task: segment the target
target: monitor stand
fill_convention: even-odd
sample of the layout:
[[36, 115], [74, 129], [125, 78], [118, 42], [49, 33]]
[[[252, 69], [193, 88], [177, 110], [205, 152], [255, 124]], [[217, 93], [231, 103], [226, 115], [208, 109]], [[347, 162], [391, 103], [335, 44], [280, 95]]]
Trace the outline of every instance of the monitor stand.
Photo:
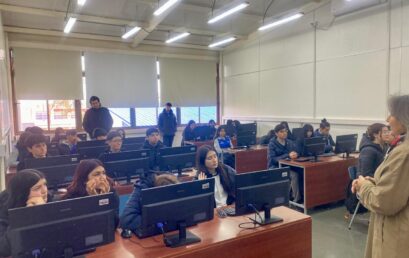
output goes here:
[[264, 219], [262, 220], [258, 217], [255, 218], [257, 219], [249, 219], [251, 220], [255, 223], [262, 226], [265, 225], [271, 224], [283, 221], [284, 220], [280, 217], [276, 217], [278, 216], [271, 215], [271, 206], [267, 205], [265, 205], [263, 206], [264, 214]]
[[346, 152], [342, 154], [342, 158], [347, 159], [351, 158], [350, 155], [350, 153], [348, 152]]
[[187, 245], [199, 242], [202, 240], [199, 237], [190, 232], [186, 230], [186, 223], [182, 222], [184, 223], [178, 223], [179, 232], [176, 234], [167, 236], [164, 238], [164, 242], [167, 247], [175, 248], [181, 246]]
[[310, 160], [310, 162], [321, 162], [321, 160], [319, 160], [319, 158], [316, 154], [313, 159]]

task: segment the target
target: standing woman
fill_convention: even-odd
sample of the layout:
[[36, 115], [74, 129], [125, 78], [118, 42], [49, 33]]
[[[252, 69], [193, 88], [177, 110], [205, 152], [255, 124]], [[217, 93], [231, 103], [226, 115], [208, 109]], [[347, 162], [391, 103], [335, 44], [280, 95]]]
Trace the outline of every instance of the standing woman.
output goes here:
[[63, 199], [69, 199], [102, 194], [113, 192], [115, 197], [116, 212], [115, 225], [117, 226], [119, 222], [119, 198], [114, 188], [114, 184], [113, 180], [106, 175], [105, 169], [100, 161], [96, 159], [85, 159], [80, 162], [77, 167], [74, 174], [72, 183], [67, 187], [67, 193], [63, 197]]
[[205, 145], [199, 148], [197, 152], [196, 161], [196, 165], [198, 172], [198, 179], [215, 178], [215, 194], [214, 192], [216, 206], [217, 208], [228, 205], [232, 204], [235, 200], [235, 177], [236, 171], [232, 168], [219, 162], [218, 156], [215, 150], [211, 146]]
[[10, 209], [45, 204], [50, 199], [48, 196], [48, 191], [44, 175], [39, 171], [31, 169], [24, 169], [26, 170], [19, 171], [10, 181], [6, 190], [0, 193], [0, 257], [6, 257], [11, 255], [11, 245], [8, 234], [9, 221], [8, 210]]
[[351, 192], [356, 192], [361, 202], [367, 209], [371, 211], [371, 216], [366, 249], [366, 258], [376, 258], [408, 257], [409, 253], [409, 189], [408, 185], [409, 179], [409, 142], [404, 139], [409, 125], [409, 95], [395, 96], [389, 99], [389, 110], [390, 114], [387, 120], [391, 128], [392, 133], [397, 136], [397, 140], [394, 141], [384, 160], [380, 165], [375, 172], [374, 178], [361, 176], [353, 182]]

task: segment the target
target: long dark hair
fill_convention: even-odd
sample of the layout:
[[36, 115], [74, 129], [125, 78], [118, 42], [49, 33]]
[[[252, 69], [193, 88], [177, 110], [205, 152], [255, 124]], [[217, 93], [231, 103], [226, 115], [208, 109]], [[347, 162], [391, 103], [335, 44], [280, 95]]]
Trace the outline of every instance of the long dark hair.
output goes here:
[[326, 118], [325, 118], [321, 120], [320, 127], [321, 129], [330, 128], [330, 124], [327, 120]]
[[190, 120], [187, 125], [186, 124], [185, 130], [191, 130], [190, 127], [192, 124], [196, 124], [197, 123], [193, 120]]
[[[213, 177], [212, 176], [212, 175], [207, 168], [205, 164], [206, 159], [208, 152], [213, 151], [217, 154], [217, 153], [214, 148], [208, 145], [203, 145], [197, 150], [196, 159], [196, 166], [199, 173], [204, 172], [205, 173], [207, 178]], [[216, 171], [220, 176], [220, 181], [225, 191], [230, 194], [234, 196], [234, 191], [231, 180], [229, 178], [226, 170], [225, 169], [223, 164], [219, 161], [217, 166]]]
[[377, 134], [382, 131], [383, 128], [387, 126], [381, 123], [373, 123], [375, 124], [370, 125], [367, 129], [366, 133], [368, 138], [372, 141], [376, 140], [375, 139], [375, 134]]
[[[104, 167], [103, 166], [102, 162], [96, 159], [85, 159], [80, 162], [77, 167], [74, 174], [72, 183], [67, 187], [67, 193], [63, 197], [63, 199], [76, 198], [81, 197], [88, 196], [88, 193], [86, 189], [86, 185], [88, 180], [88, 175], [96, 168], [100, 166]], [[112, 188], [114, 184], [111, 178], [107, 177], [107, 180]]]
[[216, 131], [216, 133], [214, 137], [214, 139], [216, 139], [221, 136], [219, 136], [220, 131], [224, 129], [226, 134], [226, 136], [228, 136], [227, 133], [227, 127], [224, 125], [222, 125], [218, 127]]
[[36, 184], [42, 179], [46, 177], [39, 171], [32, 169], [25, 169], [20, 171], [9, 181], [8, 186], [6, 191], [7, 195], [6, 200], [0, 200], [7, 209], [22, 207], [25, 207], [32, 187]]

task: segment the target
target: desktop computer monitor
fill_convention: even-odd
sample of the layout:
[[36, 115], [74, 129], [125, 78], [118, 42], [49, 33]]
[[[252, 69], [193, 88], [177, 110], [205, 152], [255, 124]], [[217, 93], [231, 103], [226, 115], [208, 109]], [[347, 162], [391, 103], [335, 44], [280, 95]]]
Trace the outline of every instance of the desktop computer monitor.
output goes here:
[[81, 159], [88, 159], [97, 158], [108, 149], [108, 146], [102, 145], [103, 146], [85, 147], [78, 147], [78, 154], [79, 154]]
[[71, 257], [94, 251], [96, 247], [113, 242], [115, 238], [115, 202], [113, 193], [105, 194], [61, 201], [53, 202], [42, 205], [12, 209], [9, 210], [9, 237], [11, 245], [12, 257]]
[[123, 160], [136, 159], [149, 157], [150, 153], [150, 151], [148, 150], [137, 150], [133, 151], [123, 151], [115, 153], [105, 153], [98, 158], [103, 162], [116, 161]]
[[168, 236], [164, 236], [164, 241], [167, 247], [176, 247], [201, 241], [198, 237], [186, 230], [187, 227], [192, 226], [205, 221], [212, 220], [214, 215], [214, 178], [201, 180], [145, 189], [141, 190], [141, 208], [142, 214], [141, 223], [141, 227], [137, 229], [136, 233], [138, 237], [142, 238], [154, 235], [176, 230], [179, 230], [178, 234]]
[[304, 140], [304, 148], [303, 153], [309, 153], [314, 156], [314, 160], [312, 160], [310, 161], [318, 162], [318, 155], [322, 154], [325, 152], [325, 148], [327, 141], [327, 137], [323, 136], [318, 136], [320, 137], [316, 137], [306, 138]]
[[197, 149], [197, 146], [193, 145], [187, 145], [189, 146], [175, 147], [163, 148], [158, 150], [157, 155], [159, 156], [163, 156], [179, 154], [192, 153], [196, 153]]
[[27, 169], [34, 169], [42, 167], [46, 167], [62, 165], [67, 164], [75, 164], [79, 163], [80, 159], [79, 155], [75, 154], [76, 155], [71, 155], [55, 156], [37, 159], [35, 158], [30, 158], [25, 160], [25, 165]]
[[190, 152], [191, 153], [177, 154], [173, 155], [159, 156], [158, 160], [159, 166], [159, 170], [162, 171], [166, 171], [172, 173], [178, 173], [178, 176], [183, 176], [182, 172], [184, 168], [185, 169], [195, 167], [196, 157], [196, 153]]
[[[282, 221], [281, 218], [271, 215], [270, 210], [274, 207], [285, 205], [288, 206], [289, 200], [289, 193], [290, 185], [289, 176], [290, 170], [289, 167], [279, 168], [253, 172], [249, 173], [237, 174], [235, 177], [235, 191], [236, 195], [235, 208], [235, 215], [241, 215], [256, 212], [260, 217], [254, 220], [255, 223], [263, 225]], [[257, 212], [264, 211], [264, 218]]]
[[124, 145], [133, 144], [139, 144], [143, 145], [144, 141], [145, 143], [146, 137], [128, 137], [130, 138], [125, 138], [123, 139], [123, 143]]
[[248, 147], [257, 143], [257, 123], [250, 123], [248, 124], [240, 124], [240, 125], [237, 130], [237, 146], [240, 147]]
[[55, 166], [45, 167], [36, 168], [36, 170], [38, 170], [43, 173], [47, 181], [48, 188], [51, 189], [58, 190], [59, 187], [63, 187], [68, 185], [72, 182], [75, 171], [78, 164], [79, 163], [74, 163], [72, 164], [68, 164]]
[[77, 133], [77, 137], [82, 141], [87, 141], [87, 133]]
[[132, 143], [128, 144], [123, 144], [121, 147], [121, 151], [130, 151], [141, 150], [143, 146], [143, 143]]
[[107, 145], [105, 140], [92, 140], [90, 141], [79, 141], [77, 144], [77, 148], [84, 148], [100, 146], [105, 146]]
[[150, 157], [145, 158], [122, 160], [104, 162], [104, 166], [108, 176], [117, 181], [122, 180], [126, 180], [129, 185], [131, 183], [131, 179], [139, 176], [143, 176], [149, 172], [150, 166]]
[[195, 140], [200, 141], [212, 140], [213, 139], [212, 137], [213, 131], [212, 127], [211, 127], [207, 125], [203, 125], [195, 127], [193, 132], [194, 134]]
[[346, 157], [349, 157], [349, 154], [355, 151], [356, 149], [358, 134], [351, 134], [347, 135], [341, 135], [336, 137], [336, 140], [335, 153], [346, 153]]

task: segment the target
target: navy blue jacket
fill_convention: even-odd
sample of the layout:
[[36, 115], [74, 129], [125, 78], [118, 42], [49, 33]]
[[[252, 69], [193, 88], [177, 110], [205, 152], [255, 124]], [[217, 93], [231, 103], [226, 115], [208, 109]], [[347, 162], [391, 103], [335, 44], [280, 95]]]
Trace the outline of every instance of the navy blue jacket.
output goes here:
[[141, 207], [141, 193], [142, 189], [146, 189], [149, 188], [154, 187], [154, 174], [150, 174], [146, 177], [142, 179], [134, 184], [134, 189], [130, 197], [127, 202], [123, 211], [120, 218], [120, 227], [123, 229], [129, 229], [134, 232], [141, 226], [141, 216], [142, 212]]
[[[324, 137], [327, 137], [327, 143], [325, 147], [325, 153], [328, 153], [333, 151], [333, 147], [335, 146], [335, 143], [331, 135], [329, 134], [330, 135]], [[314, 133], [314, 137], [318, 137], [325, 136], [319, 132], [319, 129], [316, 129]]]
[[177, 122], [176, 117], [171, 109], [168, 113], [164, 108], [162, 112], [159, 116], [158, 121], [158, 127], [160, 131], [163, 135], [170, 136], [175, 135], [177, 128]]
[[379, 165], [383, 162], [384, 158], [384, 152], [381, 146], [372, 142], [365, 134], [361, 141], [359, 148], [360, 152], [358, 163], [358, 175], [369, 176], [373, 177], [376, 170]]
[[91, 108], [87, 110], [84, 116], [83, 123], [83, 127], [86, 132], [90, 135], [92, 135], [94, 129], [97, 128], [102, 128], [106, 130], [106, 132], [108, 132], [112, 129], [113, 121], [110, 112], [107, 108], [103, 107], [99, 107], [101, 108]]
[[289, 158], [289, 153], [294, 151], [297, 152], [297, 150], [296, 146], [292, 140], [286, 139], [285, 144], [285, 145], [280, 144], [277, 139], [278, 138], [272, 138], [268, 146], [268, 167], [271, 168], [271, 167], [275, 168], [279, 166], [279, 160]]
[[196, 137], [195, 138], [195, 134], [193, 130], [188, 126], [184, 129], [183, 133], [182, 144], [182, 146], [184, 146], [184, 142], [187, 141], [194, 141]]

